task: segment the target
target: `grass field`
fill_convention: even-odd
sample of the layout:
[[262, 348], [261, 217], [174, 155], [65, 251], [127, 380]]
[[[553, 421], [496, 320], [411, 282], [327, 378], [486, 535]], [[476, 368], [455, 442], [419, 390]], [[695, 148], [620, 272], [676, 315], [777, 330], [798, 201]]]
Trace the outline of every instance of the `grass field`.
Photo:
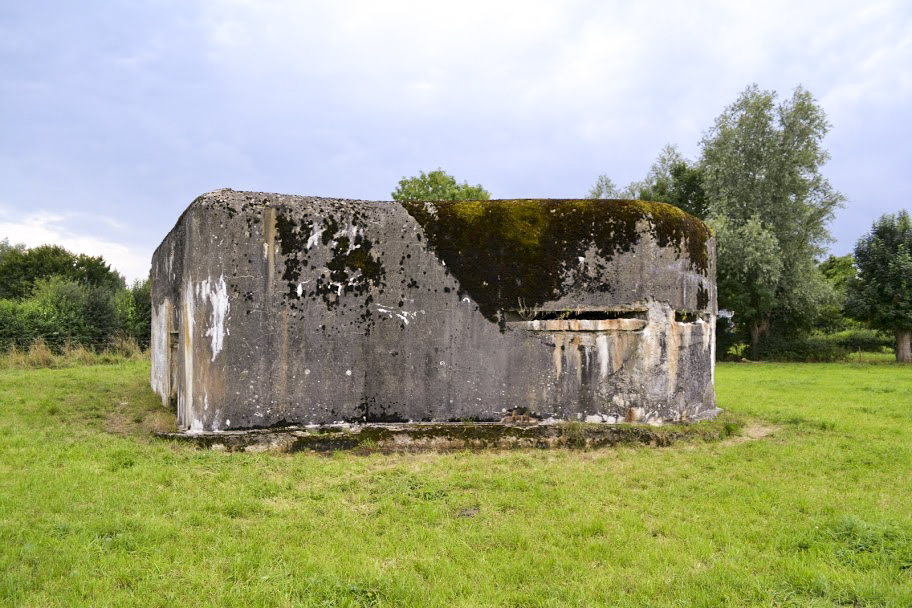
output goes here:
[[168, 427], [169, 419], [147, 387], [148, 364], [130, 363], [50, 370], [0, 370], [0, 606], [912, 606], [912, 367], [886, 364], [739, 364], [717, 368], [719, 404], [745, 423], [745, 435], [720, 442], [687, 441], [670, 447], [400, 455], [233, 454], [199, 450], [150, 438], [148, 430]]

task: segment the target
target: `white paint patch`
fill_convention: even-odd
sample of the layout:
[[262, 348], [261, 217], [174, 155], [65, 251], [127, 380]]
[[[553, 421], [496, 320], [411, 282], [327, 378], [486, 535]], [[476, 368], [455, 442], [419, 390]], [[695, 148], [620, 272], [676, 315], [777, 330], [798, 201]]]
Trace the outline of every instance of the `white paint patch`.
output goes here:
[[171, 337], [169, 329], [170, 311], [169, 301], [166, 297], [158, 307], [152, 307], [152, 333], [153, 339], [151, 345], [151, 382], [153, 390], [162, 397], [162, 403], [166, 405], [170, 391], [170, 369], [169, 360], [170, 354], [169, 341]]
[[418, 314], [425, 314], [425, 311], [413, 311], [397, 310], [393, 307], [389, 307], [377, 304], [376, 309], [379, 313], [388, 315], [387, 316], [391, 319], [395, 317], [400, 319], [405, 325], [409, 324], [410, 320], [415, 320]]
[[325, 229], [319, 228], [315, 222], [314, 226], [313, 231], [306, 244], [306, 249], [310, 249], [317, 244], [320, 240]]
[[192, 418], [193, 402], [193, 386], [194, 378], [193, 374], [194, 362], [194, 324], [195, 306], [193, 286], [192, 280], [188, 278], [188, 282], [184, 294], [184, 302], [182, 314], [183, 320], [183, 358], [184, 378], [183, 391], [179, 391], [179, 404], [178, 419], [180, 423], [185, 424], [187, 420], [192, 420], [191, 427], [196, 423], [199, 427], [199, 432], [202, 432], [202, 422]]
[[346, 231], [347, 236], [349, 240], [349, 246], [348, 253], [359, 247], [359, 245], [355, 245], [356, 237], [363, 234], [363, 229], [356, 226], [352, 223], [348, 227]]
[[600, 377], [603, 381], [608, 375], [610, 351], [609, 352], [608, 336], [605, 334], [599, 334], [596, 338], [596, 344], [598, 352], [598, 357], [600, 369]]
[[350, 370], [346, 370], [346, 376], [350, 376], [352, 375], [352, 371]]
[[208, 300], [212, 308], [208, 327], [204, 335], [210, 338], [212, 355], [210, 360], [214, 361], [223, 348], [224, 339], [227, 334], [226, 323], [230, 306], [228, 298], [227, 286], [223, 275], [216, 281], [206, 280], [199, 282], [197, 286], [199, 295], [202, 300]]
[[303, 292], [303, 283], [299, 283], [296, 290], [297, 294], [297, 296], [300, 298], [302, 296]]

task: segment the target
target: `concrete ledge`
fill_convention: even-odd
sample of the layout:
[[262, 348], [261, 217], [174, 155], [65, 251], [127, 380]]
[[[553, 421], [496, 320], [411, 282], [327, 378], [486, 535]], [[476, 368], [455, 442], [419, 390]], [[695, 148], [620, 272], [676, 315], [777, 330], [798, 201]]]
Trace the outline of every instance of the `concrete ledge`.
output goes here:
[[163, 439], [195, 444], [200, 447], [219, 451], [244, 452], [327, 452], [345, 450], [369, 452], [458, 451], [467, 449], [570, 448], [594, 448], [633, 444], [657, 446], [667, 446], [683, 439], [720, 440], [737, 433], [739, 425], [715, 421], [705, 421], [688, 425], [678, 424], [661, 426], [572, 422], [540, 424], [466, 423], [424, 423], [345, 425], [195, 433], [185, 432], [156, 434]]

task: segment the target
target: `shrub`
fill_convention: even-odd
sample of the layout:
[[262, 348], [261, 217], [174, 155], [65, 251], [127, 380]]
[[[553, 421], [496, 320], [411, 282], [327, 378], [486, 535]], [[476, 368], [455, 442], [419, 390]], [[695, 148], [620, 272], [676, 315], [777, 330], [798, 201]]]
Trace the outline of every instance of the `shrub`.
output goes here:
[[868, 352], [882, 352], [884, 348], [891, 348], [894, 344], [894, 338], [881, 332], [870, 329], [853, 329], [831, 335], [836, 342], [842, 347], [853, 352], [861, 351]]
[[793, 362], [831, 362], [844, 360], [850, 352], [845, 347], [839, 344], [835, 334], [828, 335], [793, 336], [788, 338], [778, 335], [769, 336], [761, 342], [756, 356], [761, 359], [774, 361]]

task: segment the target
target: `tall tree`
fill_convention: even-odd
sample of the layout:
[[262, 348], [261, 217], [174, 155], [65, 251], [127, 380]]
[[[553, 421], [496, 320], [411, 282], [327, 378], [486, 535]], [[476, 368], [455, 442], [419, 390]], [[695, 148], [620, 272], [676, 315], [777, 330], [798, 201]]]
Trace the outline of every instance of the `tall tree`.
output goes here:
[[490, 194], [480, 185], [470, 186], [467, 181], [459, 184], [455, 178], [447, 174], [441, 168], [427, 173], [421, 171], [418, 177], [402, 178], [392, 196], [393, 200], [401, 202], [412, 201], [471, 200], [490, 200]]
[[878, 329], [894, 332], [896, 340], [896, 361], [907, 363], [912, 362], [912, 222], [907, 211], [901, 211], [897, 215], [887, 214], [878, 219], [873, 225], [872, 230], [858, 241], [855, 248], [855, 261], [858, 271], [856, 276], [847, 283], [847, 308], [853, 315]]
[[[844, 199], [819, 172], [829, 157], [821, 143], [830, 126], [823, 110], [808, 91], [798, 86], [789, 100], [776, 104], [776, 92], [762, 90], [752, 84], [717, 119], [702, 141], [702, 183], [709, 205], [710, 223], [717, 228], [720, 254], [718, 279], [721, 307], [731, 308], [750, 331], [752, 355], [757, 353], [760, 342], [775, 323], [785, 330], [808, 326], [821, 306], [832, 297], [832, 290], [816, 268], [815, 260], [830, 239], [826, 224]], [[778, 276], [750, 272], [750, 259], [722, 259], [726, 251], [737, 247], [724, 241], [730, 238], [753, 239], [758, 249], [769, 252], [782, 263]], [[753, 244], [748, 240], [736, 246], [750, 248]], [[735, 300], [722, 294], [741, 292]], [[726, 228], [718, 231], [723, 220]]]

